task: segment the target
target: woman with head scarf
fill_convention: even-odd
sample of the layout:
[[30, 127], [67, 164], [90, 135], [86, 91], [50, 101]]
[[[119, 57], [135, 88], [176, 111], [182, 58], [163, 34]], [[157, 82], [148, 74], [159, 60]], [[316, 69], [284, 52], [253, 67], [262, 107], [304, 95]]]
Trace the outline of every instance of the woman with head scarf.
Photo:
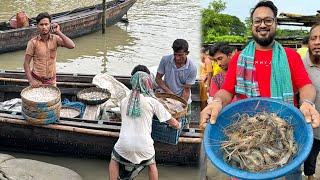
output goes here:
[[171, 115], [159, 101], [155, 97], [152, 87], [152, 80], [150, 75], [146, 72], [138, 71], [131, 77], [130, 81], [132, 88], [130, 95], [124, 98], [121, 102], [121, 111], [122, 123], [119, 138], [113, 150], [109, 167], [109, 172], [110, 180], [125, 179], [133, 179], [145, 166], [149, 166], [149, 180], [158, 180], [158, 173], [155, 161], [155, 152], [151, 135], [153, 114], [157, 116], [160, 122], [168, 121], [169, 125], [175, 128], [180, 128], [179, 122], [171, 116]]

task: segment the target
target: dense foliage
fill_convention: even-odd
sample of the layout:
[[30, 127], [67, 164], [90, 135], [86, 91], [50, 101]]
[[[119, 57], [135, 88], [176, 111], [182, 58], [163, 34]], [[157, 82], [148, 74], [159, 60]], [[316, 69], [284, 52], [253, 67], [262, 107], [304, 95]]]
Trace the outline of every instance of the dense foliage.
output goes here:
[[244, 42], [245, 40], [244, 36], [246, 31], [246, 27], [244, 23], [240, 21], [239, 17], [219, 13], [222, 11], [226, 8], [226, 3], [221, 0], [214, 0], [214, 1], [210, 3], [207, 9], [203, 9], [202, 12], [202, 37], [204, 42], [207, 43], [218, 41], [222, 40], [230, 42]]

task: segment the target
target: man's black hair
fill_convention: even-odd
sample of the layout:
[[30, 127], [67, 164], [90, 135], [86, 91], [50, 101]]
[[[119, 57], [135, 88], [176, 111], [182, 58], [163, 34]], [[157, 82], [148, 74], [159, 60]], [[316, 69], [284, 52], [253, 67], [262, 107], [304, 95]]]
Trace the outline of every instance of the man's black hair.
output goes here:
[[310, 35], [312, 31], [312, 30], [317, 27], [320, 26], [320, 22], [318, 22], [314, 24], [311, 28], [309, 32]]
[[226, 55], [228, 55], [233, 52], [235, 48], [231, 46], [227, 45], [229, 44], [225, 42], [219, 42], [215, 44], [211, 46], [210, 46], [209, 50], [209, 54], [210, 56], [214, 56], [217, 52], [220, 52]]
[[273, 11], [274, 17], [275, 19], [277, 16], [278, 10], [277, 8], [272, 1], [266, 0], [262, 0], [264, 1], [259, 1], [261, 2], [257, 3], [255, 7], [251, 9], [251, 16], [250, 14], [251, 19], [252, 19], [254, 11], [258, 8], [261, 7], [267, 7], [271, 9]]
[[150, 72], [148, 68], [146, 66], [142, 65], [138, 65], [134, 67], [131, 73], [131, 75], [133, 75], [137, 72], [140, 71], [145, 72], [149, 74], [150, 74]]
[[50, 17], [49, 13], [45, 12], [41, 12], [43, 13], [38, 14], [36, 18], [37, 25], [42, 19], [47, 18], [48, 18], [50, 23], [51, 23], [51, 15]]
[[309, 36], [310, 35], [306, 36], [302, 39], [301, 43], [304, 45], [307, 45], [309, 41]]
[[176, 39], [173, 43], [172, 47], [174, 52], [177, 52], [183, 50], [183, 51], [188, 53], [188, 42], [186, 40], [182, 39]]

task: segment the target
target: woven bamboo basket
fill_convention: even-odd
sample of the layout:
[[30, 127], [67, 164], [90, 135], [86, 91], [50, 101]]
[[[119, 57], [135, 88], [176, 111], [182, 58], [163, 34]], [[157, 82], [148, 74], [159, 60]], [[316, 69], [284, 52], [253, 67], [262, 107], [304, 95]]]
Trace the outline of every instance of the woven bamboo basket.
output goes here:
[[[61, 93], [59, 89], [57, 87], [53, 86], [42, 86], [34, 88], [30, 86], [22, 90], [20, 95], [21, 95], [22, 102], [27, 105], [35, 107], [49, 107], [56, 104], [61, 101]], [[53, 94], [50, 95], [54, 97], [47, 101], [38, 101], [27, 96], [28, 93], [37, 89], [38, 88], [39, 90], [37, 91], [41, 91], [41, 88], [47, 88], [52, 91]], [[39, 94], [39, 96], [45, 96], [45, 94]], [[45, 89], [42, 90], [45, 91]]]
[[[47, 124], [56, 122], [60, 118], [61, 100], [61, 94], [60, 90], [56, 87], [52, 86], [41, 86], [36, 88], [32, 87], [28, 87], [24, 89], [21, 91], [22, 107], [22, 114], [25, 118], [28, 123], [33, 124]], [[47, 94], [50, 93], [52, 94]]]
[[182, 98], [178, 96], [173, 94], [163, 93], [157, 93], [154, 95], [158, 98], [170, 98], [176, 100], [177, 100], [182, 103], [183, 103], [183, 110], [179, 112], [172, 114], [171, 113], [172, 117], [173, 117], [177, 119], [186, 115], [188, 111], [188, 106], [186, 101]]
[[21, 112], [24, 118], [26, 119], [27, 123], [35, 125], [45, 125], [49, 124], [54, 123], [59, 120], [59, 117], [54, 117], [42, 119], [37, 118], [33, 118], [25, 114], [23, 110], [22, 112]]
[[[77, 93], [77, 99], [86, 104], [93, 105], [101, 104], [105, 102], [111, 97], [111, 93], [106, 89], [104, 89], [96, 87], [90, 87], [92, 88], [87, 88], [82, 90]], [[103, 95], [101, 97], [97, 97], [93, 98], [92, 99], [88, 97], [84, 97], [83, 95], [89, 93], [99, 93]]]
[[60, 111], [60, 117], [69, 118], [74, 118], [79, 117], [81, 113], [79, 109], [71, 107], [63, 106]]
[[60, 105], [61, 107], [61, 102], [59, 101], [55, 104], [51, 106], [47, 107], [39, 107], [31, 106], [27, 104], [22, 101], [22, 107], [23, 107], [27, 110], [33, 112], [44, 112], [51, 111], [57, 109]]
[[57, 118], [61, 117], [60, 116], [61, 103], [58, 103], [58, 106], [54, 109], [47, 111], [40, 111], [42, 110], [32, 111], [28, 110], [27, 108], [23, 106], [22, 109], [22, 110], [27, 116], [38, 119], [45, 119], [53, 117]]

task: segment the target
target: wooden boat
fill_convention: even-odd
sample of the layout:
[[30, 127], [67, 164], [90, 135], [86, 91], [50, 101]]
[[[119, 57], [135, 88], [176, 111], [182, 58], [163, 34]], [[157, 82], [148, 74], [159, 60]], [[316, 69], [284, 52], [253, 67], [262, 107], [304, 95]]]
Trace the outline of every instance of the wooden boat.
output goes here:
[[[108, 121], [104, 120], [96, 120], [73, 118], [61, 118], [58, 123], [44, 126], [36, 126], [27, 124], [21, 114], [16, 114], [9, 111], [0, 111], [0, 149], [21, 152], [30, 152], [48, 154], [55, 154], [91, 158], [99, 158], [108, 159], [115, 143], [118, 138], [121, 122]], [[157, 142], [155, 142], [156, 158], [158, 163], [185, 165], [197, 165], [198, 163], [201, 140], [201, 133], [197, 126], [191, 123], [190, 128], [184, 129], [180, 137], [178, 145], [173, 145]], [[7, 71], [5, 72], [0, 72], [0, 101], [4, 101], [13, 98], [20, 97], [21, 90], [26, 87], [28, 83], [23, 72], [13, 72]], [[62, 98], [66, 97], [70, 99], [74, 99], [77, 92], [84, 88], [93, 86], [91, 83], [93, 75], [68, 74], [59, 74], [57, 77], [57, 84], [62, 93]], [[128, 86], [129, 82], [129, 77], [117, 76], [116, 79]], [[192, 87], [192, 92], [196, 95], [198, 85]], [[193, 96], [196, 102], [196, 96]]]
[[316, 14], [317, 15], [305, 15], [290, 13], [280, 13], [279, 17], [277, 18], [277, 22], [279, 25], [296, 26], [301, 26], [310, 27], [312, 26], [318, 22], [320, 22], [320, 10], [318, 10]]
[[[98, 5], [75, 9], [70, 11], [52, 14], [52, 22], [57, 22], [60, 26], [62, 32], [70, 38], [74, 38], [82, 36], [90, 33], [95, 32], [101, 29], [102, 15], [102, 5], [100, 4]], [[18, 50], [25, 49], [28, 41], [37, 34], [37, 29], [36, 25], [35, 18], [31, 18], [29, 27], [14, 29], [10, 28], [9, 22], [0, 22], [0, 53], [8, 52]], [[117, 0], [113, 0], [106, 3], [106, 26], [112, 25], [121, 20], [122, 18], [136, 1], [137, 0], [129, 0], [121, 1]]]

